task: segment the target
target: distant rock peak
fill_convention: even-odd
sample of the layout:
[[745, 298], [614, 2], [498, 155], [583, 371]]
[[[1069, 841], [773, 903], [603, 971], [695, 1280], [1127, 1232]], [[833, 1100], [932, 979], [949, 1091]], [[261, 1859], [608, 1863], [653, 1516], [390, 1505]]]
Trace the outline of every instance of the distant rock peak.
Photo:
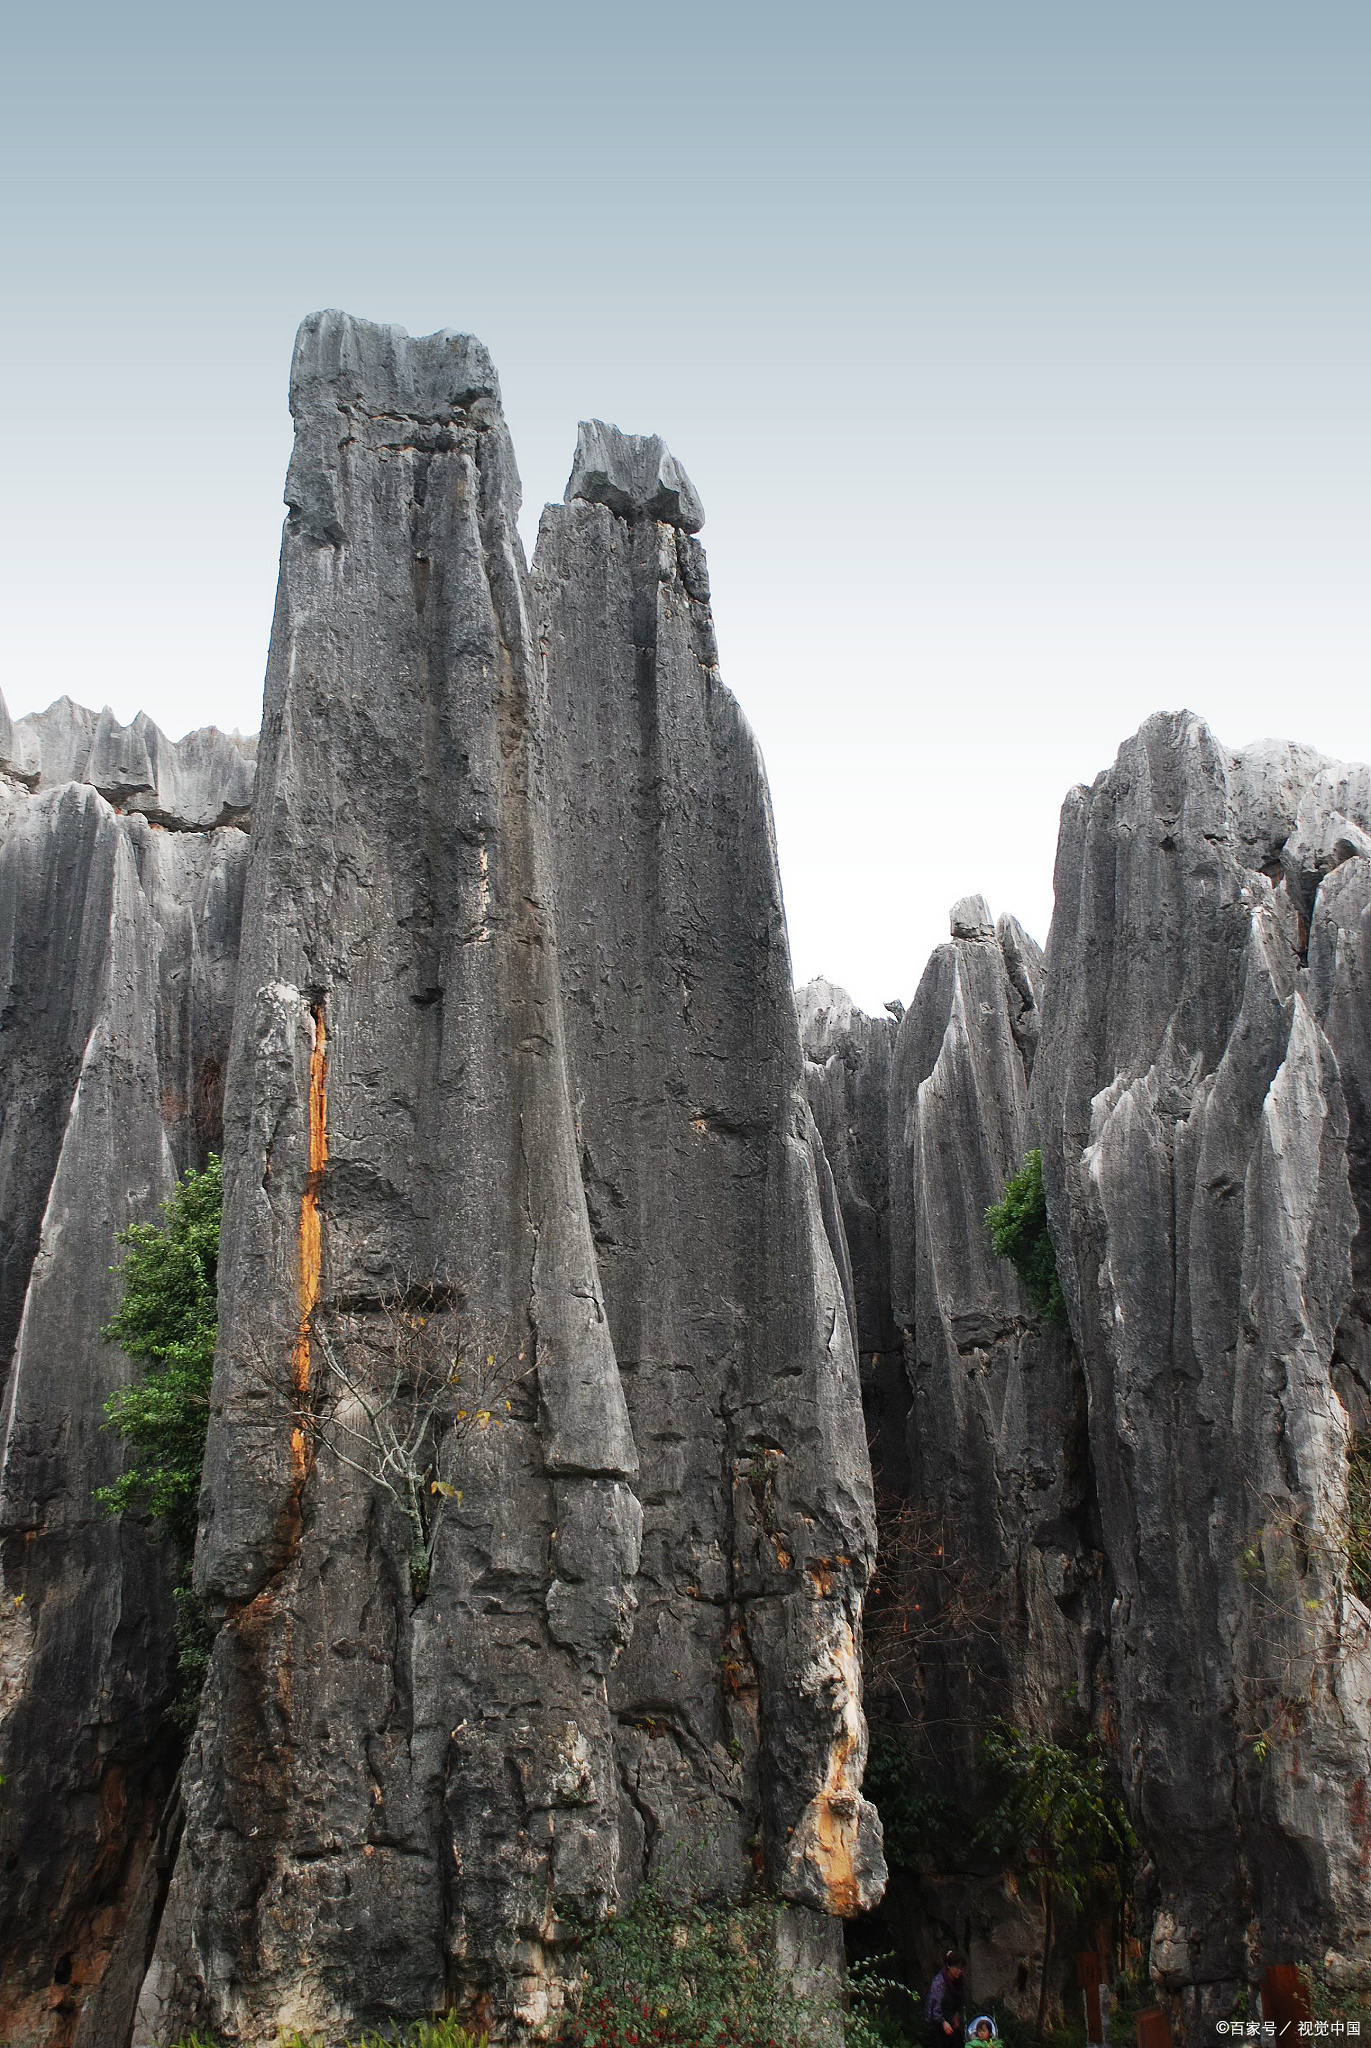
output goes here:
[[34, 793], [72, 782], [91, 785], [114, 809], [139, 814], [168, 829], [201, 832], [225, 826], [247, 827], [253, 795], [257, 740], [204, 726], [173, 742], [142, 712], [124, 726], [107, 706], [97, 713], [63, 696], [43, 711], [12, 720], [0, 697], [0, 773]]

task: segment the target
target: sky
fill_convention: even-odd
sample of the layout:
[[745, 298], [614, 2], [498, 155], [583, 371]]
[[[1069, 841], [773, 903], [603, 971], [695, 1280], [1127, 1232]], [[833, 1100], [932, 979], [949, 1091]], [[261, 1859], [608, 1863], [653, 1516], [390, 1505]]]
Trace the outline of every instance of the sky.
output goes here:
[[1152, 710], [1192, 708], [1230, 745], [1272, 734], [1371, 759], [1371, 268], [1371, 9], [1359, 4], [1090, 0], [693, 4], [359, 5], [358, 0], [22, 6], [11, 3], [0, 66], [0, 372], [11, 397], [0, 519], [0, 688], [16, 714], [63, 694], [166, 728], [257, 726], [289, 451], [286, 379], [296, 323], [316, 307], [480, 335], [498, 363], [525, 489], [525, 542], [566, 481], [579, 417], [664, 435], [701, 493], [723, 669], [768, 761], [797, 980], [825, 972], [869, 1009], [911, 993], [955, 897], [977, 891], [1046, 940], [1058, 809]]

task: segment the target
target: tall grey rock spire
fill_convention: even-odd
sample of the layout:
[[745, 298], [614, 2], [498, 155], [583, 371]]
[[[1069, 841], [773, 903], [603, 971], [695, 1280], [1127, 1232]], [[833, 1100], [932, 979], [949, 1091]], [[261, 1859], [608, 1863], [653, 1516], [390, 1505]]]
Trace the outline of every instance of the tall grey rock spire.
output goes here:
[[1371, 1849], [1363, 1790], [1371, 1769], [1371, 1617], [1348, 1561], [1348, 1450], [1371, 1420], [1367, 1277], [1367, 979], [1371, 924], [1371, 773], [1277, 744], [1228, 753], [1191, 714], [1151, 718], [1091, 789], [1075, 790], [1063, 809], [1042, 1043], [1033, 1083], [1053, 1237], [1090, 1392], [1090, 1439], [1103, 1542], [1115, 1590], [1108, 1631], [1122, 1761], [1156, 1873], [1152, 1967], [1186, 2008], [1197, 2041], [1251, 1974], [1252, 1958], [1331, 1957], [1345, 1971], [1371, 1963], [1364, 1880]]
[[[186, 1786], [187, 1827], [134, 2039], [202, 2020], [236, 2040], [282, 2025], [325, 2029], [448, 2004], [534, 2025], [557, 2003], [565, 1922], [630, 1897], [669, 1829], [713, 1840], [717, 1881], [735, 1890], [751, 1872], [755, 1834], [810, 1948], [879, 1881], [872, 1817], [861, 1801], [857, 1652], [869, 1522], [852, 1356], [806, 1128], [767, 805], [752, 740], [697, 657], [709, 628], [699, 548], [678, 559], [694, 496], [665, 451], [635, 468], [616, 509], [577, 501], [564, 516], [592, 545], [551, 538], [542, 623], [531, 618], [517, 533], [518, 484], [493, 371], [479, 343], [320, 314], [301, 327], [291, 385], [296, 432], [267, 695], [228, 1100], [221, 1327], [197, 1577], [223, 1621]], [[469, 1336], [522, 1367], [490, 1426], [443, 1449], [442, 1483], [455, 1488], [421, 1598], [408, 1571], [404, 1520], [337, 1450], [339, 1393], [326, 1344], [363, 1391], [383, 1392], [397, 1316], [446, 1358]], [[635, 653], [662, 563], [672, 651]], [[697, 777], [679, 850], [660, 841], [654, 805]], [[620, 1262], [620, 1195], [662, 1259]], [[618, 754], [661, 721], [658, 785]], [[616, 488], [624, 439], [601, 429], [602, 471]], [[611, 610], [590, 602], [622, 541]], [[719, 1056], [753, 1046], [756, 1069], [730, 1078]], [[703, 955], [688, 990], [674, 976], [681, 948]], [[652, 1012], [661, 1042], [628, 1049]], [[600, 1059], [588, 1001], [608, 1034]]]
[[786, 1898], [824, 1914], [848, 1914], [873, 1901], [883, 1881], [878, 1822], [859, 1791], [866, 1746], [858, 1692], [861, 1599], [873, 1544], [870, 1485], [837, 1206], [824, 1211], [829, 1172], [807, 1107], [766, 781], [753, 736], [719, 675], [696, 493], [661, 442], [583, 425], [565, 502], [545, 509], [534, 562], [538, 615], [549, 667], [548, 742], [560, 959], [583, 1170], [605, 1296], [638, 1444], [645, 1522], [635, 1633], [610, 1683], [634, 1857], [658, 1873], [682, 1837], [706, 1838], [720, 1884], [736, 1887], [753, 1858]]
[[8, 2042], [97, 2047], [125, 2030], [159, 1899], [157, 1861], [178, 1743], [165, 1715], [176, 1685], [169, 1559], [132, 1515], [111, 1524], [93, 1497], [122, 1470], [123, 1447], [103, 1426], [105, 1400], [136, 1374], [130, 1360], [99, 1336], [118, 1300], [116, 1231], [153, 1218], [181, 1172], [217, 1147], [246, 862], [253, 745], [209, 730], [172, 744], [145, 718], [128, 727], [60, 700], [45, 713], [12, 721], [0, 703], [0, 1374], [5, 1388], [0, 1461], [0, 1773], [0, 2032]]

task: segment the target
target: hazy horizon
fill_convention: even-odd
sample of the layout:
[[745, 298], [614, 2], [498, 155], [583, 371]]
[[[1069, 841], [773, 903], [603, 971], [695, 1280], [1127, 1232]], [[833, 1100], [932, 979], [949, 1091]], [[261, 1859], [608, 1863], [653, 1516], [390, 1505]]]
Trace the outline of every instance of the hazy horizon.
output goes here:
[[1230, 748], [1267, 735], [1371, 758], [1368, 420], [1371, 16], [1350, 6], [1158, 6], [1141, 19], [1081, 5], [853, 8], [699, 5], [679, 21], [609, 4], [575, 17], [540, 0], [514, 18], [423, 1], [384, 24], [352, 0], [199, 16], [140, 1], [117, 17], [81, 3], [14, 27], [3, 139], [6, 270], [14, 309], [0, 339], [13, 405], [0, 629], [0, 683], [16, 716], [64, 694], [168, 730], [258, 724], [290, 429], [284, 394], [295, 324], [317, 306], [479, 334], [496, 358], [525, 487], [524, 542], [568, 475], [579, 417], [662, 434], [701, 491], [724, 678], [757, 732], [770, 775], [797, 982], [823, 972], [870, 1010], [911, 993], [955, 897], [979, 892], [1046, 940], [1058, 808], [1153, 710], [1193, 709]]

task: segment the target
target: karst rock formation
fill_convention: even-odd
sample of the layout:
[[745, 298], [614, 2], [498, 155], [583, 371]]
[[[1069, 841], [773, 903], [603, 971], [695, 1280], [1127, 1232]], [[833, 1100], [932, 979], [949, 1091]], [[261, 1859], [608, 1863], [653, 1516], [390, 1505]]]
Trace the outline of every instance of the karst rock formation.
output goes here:
[[175, 1765], [165, 1715], [175, 1688], [173, 1621], [165, 1554], [129, 1516], [110, 1523], [91, 1497], [121, 1470], [122, 1448], [102, 1427], [106, 1397], [133, 1376], [129, 1361], [99, 1337], [117, 1302], [115, 1231], [153, 1216], [181, 1172], [218, 1147], [243, 898], [254, 744], [207, 730], [172, 745], [144, 718], [126, 728], [62, 700], [44, 714], [12, 721], [0, 704], [0, 1347], [6, 1378], [0, 1494], [0, 2037], [107, 2048], [143, 1973]]
[[[1371, 772], [1277, 743], [1228, 754], [1196, 717], [1156, 716], [1063, 811], [1052, 931], [1045, 961], [1014, 922], [963, 900], [896, 1033], [821, 982], [799, 992], [811, 1092], [851, 1239], [882, 1248], [854, 1266], [877, 1477], [935, 1519], [970, 1618], [923, 1654], [920, 1690], [902, 1705], [956, 1772], [958, 1736], [991, 1706], [1044, 1736], [1091, 1724], [1118, 1763], [1137, 1831], [1153, 1983], [1197, 2043], [1271, 1962], [1314, 1961], [1336, 1983], [1362, 1980], [1371, 1961], [1371, 1621], [1349, 1456], [1371, 1425], [1368, 1278], [1371, 1135]], [[1070, 1331], [1042, 1326], [979, 1221], [1031, 1144], [1038, 1145]], [[898, 1332], [904, 1382], [868, 1351]], [[975, 1627], [979, 1716], [971, 1711], [964, 1635]], [[981, 1900], [982, 1965], [993, 1959], [996, 1913]]]
[[[1048, 950], [968, 896], [905, 1009], [872, 1019], [827, 982], [793, 993], [769, 802], [757, 745], [719, 675], [697, 493], [662, 442], [583, 422], [563, 503], [546, 507], [531, 568], [518, 541], [519, 484], [494, 369], [479, 342], [320, 314], [302, 324], [291, 377], [295, 438], [261, 738], [163, 734], [70, 705], [0, 725], [0, 1346], [6, 1377], [0, 1498], [0, 2033], [17, 2048], [164, 2048], [195, 2027], [242, 2045], [294, 2028], [327, 2039], [444, 2009], [517, 2039], [557, 2014], [576, 1928], [630, 1903], [639, 1885], [773, 1898], [776, 1953], [799, 1974], [842, 1957], [842, 1923], [878, 1904], [886, 1879], [879, 1819], [863, 1795], [867, 1705], [969, 1805], [988, 1713], [1050, 1737], [1093, 1730], [1117, 1770], [1135, 1824], [1153, 1983], [1197, 2048], [1269, 1961], [1316, 1961], [1335, 1979], [1371, 1968], [1371, 1616], [1350, 1530], [1349, 1457], [1371, 1426], [1371, 774], [1283, 745], [1227, 753], [1190, 714], [1154, 718], [1064, 810]], [[218, 1635], [189, 1747], [166, 1718], [177, 1680], [169, 1563], [140, 1518], [107, 1519], [92, 1498], [122, 1467], [103, 1404], [136, 1370], [100, 1333], [116, 1301], [116, 1239], [214, 1149], [225, 1156], [219, 1340], [194, 1576]], [[983, 1213], [1038, 1146], [1066, 1319], [1048, 1323], [988, 1240]], [[985, 1983], [1033, 1938], [1013, 1887], [927, 1879], [918, 1904], [934, 1930], [967, 1930]], [[429, 1413], [416, 1464], [382, 1458]], [[944, 1627], [908, 1623], [927, 1587]]]
[[[532, 582], [517, 537], [518, 481], [490, 360], [467, 336], [423, 338], [328, 314], [301, 329], [291, 385], [297, 437], [268, 680], [228, 1089], [221, 1332], [196, 1581], [223, 1621], [184, 1791], [186, 1825], [139, 2017], [140, 2040], [201, 2019], [237, 2040], [467, 2003], [478, 2016], [536, 2025], [556, 2002], [564, 1935], [691, 1850], [735, 1890], [758, 1862], [792, 1906], [790, 1934], [820, 1955], [882, 1881], [878, 1823], [860, 1797], [859, 1606], [873, 1535], [851, 1325], [821, 1210], [767, 806], [754, 745], [716, 673], [695, 494], [660, 444], [586, 428], [564, 507], [549, 512]], [[442, 1474], [448, 1499], [427, 1585], [413, 1584], [404, 1522], [309, 1417], [387, 1379], [399, 1344], [430, 1366], [470, 1352], [496, 1372], [488, 1426], [459, 1436]]]

